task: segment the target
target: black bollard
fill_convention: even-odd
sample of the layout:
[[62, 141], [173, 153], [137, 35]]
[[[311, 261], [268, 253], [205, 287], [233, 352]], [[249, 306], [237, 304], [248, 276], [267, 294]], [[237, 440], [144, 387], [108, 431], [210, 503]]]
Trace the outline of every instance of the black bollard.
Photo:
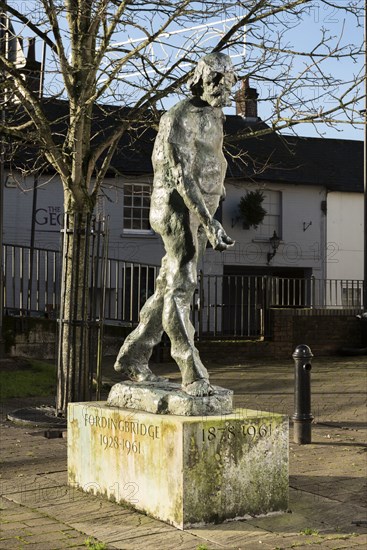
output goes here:
[[311, 359], [313, 355], [308, 345], [298, 345], [292, 355], [295, 362], [295, 381], [294, 404], [294, 413], [292, 417], [294, 424], [294, 442], [298, 444], [307, 444], [311, 443], [311, 424], [314, 417], [311, 413]]

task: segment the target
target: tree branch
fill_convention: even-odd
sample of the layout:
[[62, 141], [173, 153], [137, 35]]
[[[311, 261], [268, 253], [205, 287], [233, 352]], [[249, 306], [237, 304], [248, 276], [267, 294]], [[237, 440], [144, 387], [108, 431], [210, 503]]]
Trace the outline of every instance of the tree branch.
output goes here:
[[35, 25], [23, 14], [14, 8], [10, 6], [4, 1], [0, 0], [0, 8], [2, 8], [4, 12], [8, 12], [9, 13], [18, 19], [23, 23], [38, 36], [57, 54], [57, 48], [54, 42], [48, 37], [47, 33], [42, 32], [39, 27]]

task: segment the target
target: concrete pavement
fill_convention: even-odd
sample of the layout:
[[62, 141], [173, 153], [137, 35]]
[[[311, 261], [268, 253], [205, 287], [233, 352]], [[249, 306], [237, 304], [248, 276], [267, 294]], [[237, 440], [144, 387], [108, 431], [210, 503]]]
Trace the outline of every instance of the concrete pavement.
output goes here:
[[[1, 523], [0, 548], [8, 550], [25, 549], [45, 550], [98, 548], [97, 542], [103, 543], [99, 549], [150, 550], [212, 550], [316, 548], [320, 549], [365, 548], [367, 544], [367, 497], [366, 392], [367, 388], [366, 357], [314, 357], [312, 372], [312, 411], [315, 417], [312, 445], [297, 446], [290, 440], [290, 502], [288, 514], [278, 514], [181, 531], [133, 510], [78, 491], [67, 486], [66, 440], [62, 438], [46, 439], [44, 430], [16, 425], [6, 420], [7, 411], [33, 404], [52, 404], [44, 399], [10, 400], [1, 407]], [[235, 390], [235, 407], [268, 410], [293, 415], [293, 360], [284, 361], [250, 360], [234, 365], [208, 365], [212, 382]], [[160, 364], [152, 369], [177, 381], [180, 375], [173, 364]], [[111, 368], [113, 358], [104, 362], [104, 381], [111, 384], [119, 379]]]

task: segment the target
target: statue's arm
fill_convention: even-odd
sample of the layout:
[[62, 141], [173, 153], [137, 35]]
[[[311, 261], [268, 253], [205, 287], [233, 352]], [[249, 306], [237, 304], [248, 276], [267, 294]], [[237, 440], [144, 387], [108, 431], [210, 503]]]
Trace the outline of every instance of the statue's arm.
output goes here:
[[[170, 142], [169, 146], [170, 150], [177, 189], [183, 199], [186, 206], [191, 212], [195, 213], [204, 229], [210, 243], [214, 249], [222, 251], [233, 245], [234, 241], [227, 235], [220, 222], [212, 217], [205, 203], [203, 196], [194, 176], [196, 170], [195, 169], [196, 156], [193, 151], [186, 144]], [[194, 135], [189, 139], [184, 140], [194, 146]]]

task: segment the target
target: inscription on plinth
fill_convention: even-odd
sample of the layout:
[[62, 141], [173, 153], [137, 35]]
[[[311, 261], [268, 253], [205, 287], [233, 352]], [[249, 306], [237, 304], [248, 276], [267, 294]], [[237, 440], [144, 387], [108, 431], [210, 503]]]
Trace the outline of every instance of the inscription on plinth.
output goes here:
[[288, 419], [284, 416], [265, 412], [240, 409], [229, 415], [201, 417], [164, 416], [106, 406], [102, 403], [74, 403], [69, 405], [68, 424], [68, 466], [69, 484], [87, 491], [105, 496], [120, 503], [127, 503], [148, 514], [181, 528], [196, 524], [217, 522], [246, 516], [286, 510], [288, 505]]

